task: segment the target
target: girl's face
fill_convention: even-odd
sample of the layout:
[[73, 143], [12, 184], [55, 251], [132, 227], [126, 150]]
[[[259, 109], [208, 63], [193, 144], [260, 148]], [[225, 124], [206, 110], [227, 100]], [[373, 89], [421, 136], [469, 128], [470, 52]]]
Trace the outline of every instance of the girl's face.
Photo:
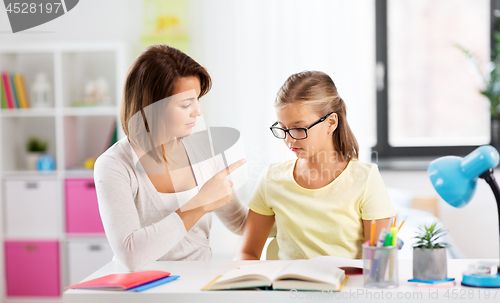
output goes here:
[[200, 82], [198, 77], [190, 77], [180, 78], [176, 83], [173, 96], [169, 97], [168, 103], [166, 107], [166, 112], [165, 121], [166, 131], [168, 136], [177, 138], [181, 137], [185, 137], [191, 134], [192, 130], [196, 123], [197, 117], [202, 114], [198, 99], [201, 89]]
[[[307, 138], [299, 140], [293, 139], [288, 132], [284, 141], [288, 148], [300, 158], [311, 158], [318, 154], [318, 152], [326, 152], [327, 160], [331, 157], [330, 153], [335, 151], [333, 146], [332, 133], [337, 127], [337, 116], [334, 112], [326, 120], [315, 125], [311, 128], [307, 130]], [[293, 104], [276, 109], [278, 126], [284, 129], [297, 128], [307, 128], [321, 118], [318, 114], [312, 111], [308, 105], [295, 105]]]

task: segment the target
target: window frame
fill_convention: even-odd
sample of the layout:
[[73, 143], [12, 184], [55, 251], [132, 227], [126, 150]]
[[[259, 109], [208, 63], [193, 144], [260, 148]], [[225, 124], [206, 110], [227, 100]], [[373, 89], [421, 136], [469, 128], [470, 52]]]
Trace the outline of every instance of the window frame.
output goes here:
[[[385, 160], [396, 160], [404, 158], [434, 158], [447, 155], [465, 156], [478, 147], [473, 145], [467, 146], [416, 146], [400, 147], [390, 146], [389, 141], [388, 82], [388, 39], [387, 0], [375, 0], [376, 62], [377, 70], [382, 69], [383, 75], [376, 75], [383, 78], [377, 80], [376, 103], [376, 132], [377, 142], [371, 151], [372, 161]], [[494, 15], [495, 10], [500, 13], [500, 0], [490, 0], [490, 41], [491, 57], [494, 58], [494, 39], [492, 33], [499, 26], [498, 17]]]

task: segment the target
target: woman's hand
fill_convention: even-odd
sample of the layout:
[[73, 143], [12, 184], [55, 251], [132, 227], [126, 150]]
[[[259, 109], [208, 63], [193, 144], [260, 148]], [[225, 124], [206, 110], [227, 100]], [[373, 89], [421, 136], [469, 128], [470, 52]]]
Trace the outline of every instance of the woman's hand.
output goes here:
[[232, 190], [233, 182], [226, 178], [228, 175], [241, 166], [246, 163], [246, 159], [241, 159], [217, 173], [203, 185], [198, 194], [176, 211], [183, 221], [187, 231], [205, 214], [218, 209], [224, 206], [233, 200]]
[[213, 211], [218, 209], [224, 206], [233, 200], [232, 190], [233, 182], [226, 177], [231, 173], [246, 163], [246, 159], [242, 159], [231, 164], [227, 167], [216, 174], [203, 185], [199, 193], [202, 209], [205, 213]]

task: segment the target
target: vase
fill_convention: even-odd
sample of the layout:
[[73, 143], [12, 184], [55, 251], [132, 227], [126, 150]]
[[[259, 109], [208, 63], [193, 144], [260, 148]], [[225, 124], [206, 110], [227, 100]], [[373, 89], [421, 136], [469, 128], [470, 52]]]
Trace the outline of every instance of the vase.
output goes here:
[[431, 249], [425, 248], [413, 248], [413, 278], [419, 280], [442, 280], [447, 278], [447, 261], [446, 248], [435, 248]]
[[35, 80], [31, 87], [31, 107], [51, 107], [53, 99], [52, 90], [52, 86], [48, 79], [47, 74], [43, 73], [38, 73], [35, 78]]
[[42, 172], [49, 172], [54, 170], [55, 168], [55, 159], [51, 156], [47, 154], [43, 154], [38, 158], [37, 165], [37, 169]]
[[39, 158], [42, 154], [42, 152], [27, 152], [26, 157], [26, 166], [27, 170], [37, 170], [38, 160]]

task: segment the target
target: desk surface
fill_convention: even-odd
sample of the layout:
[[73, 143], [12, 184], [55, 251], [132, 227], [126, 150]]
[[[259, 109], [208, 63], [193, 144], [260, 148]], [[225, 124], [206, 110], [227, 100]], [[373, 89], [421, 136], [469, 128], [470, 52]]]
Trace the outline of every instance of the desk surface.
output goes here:
[[[77, 290], [66, 290], [63, 295], [63, 303], [81, 303], [118, 302], [122, 303], [135, 302], [147, 303], [160, 302], [201, 302], [208, 303], [235, 302], [239, 303], [250, 302], [277, 302], [340, 301], [371, 302], [375, 300], [392, 300], [408, 302], [420, 302], [430, 300], [452, 302], [482, 301], [487, 302], [500, 302], [500, 289], [475, 288], [465, 287], [460, 284], [462, 277], [462, 272], [466, 270], [469, 264], [481, 261], [472, 259], [450, 259], [448, 263], [448, 277], [456, 278], [457, 284], [454, 288], [441, 289], [418, 288], [407, 280], [412, 278], [412, 260], [399, 260], [399, 287], [394, 289], [371, 289], [363, 287], [363, 275], [350, 276], [342, 292], [323, 292], [259, 291], [202, 291], [201, 288], [218, 276], [241, 265], [247, 265], [253, 262], [270, 262], [268, 261], [158, 261], [143, 268], [142, 270], [158, 270], [167, 271], [174, 275], [180, 275], [179, 279], [150, 289], [139, 293], [120, 291]], [[123, 273], [128, 271], [118, 263], [114, 261], [109, 263], [85, 279], [87, 280], [114, 273]], [[497, 262], [499, 260], [487, 260]]]

